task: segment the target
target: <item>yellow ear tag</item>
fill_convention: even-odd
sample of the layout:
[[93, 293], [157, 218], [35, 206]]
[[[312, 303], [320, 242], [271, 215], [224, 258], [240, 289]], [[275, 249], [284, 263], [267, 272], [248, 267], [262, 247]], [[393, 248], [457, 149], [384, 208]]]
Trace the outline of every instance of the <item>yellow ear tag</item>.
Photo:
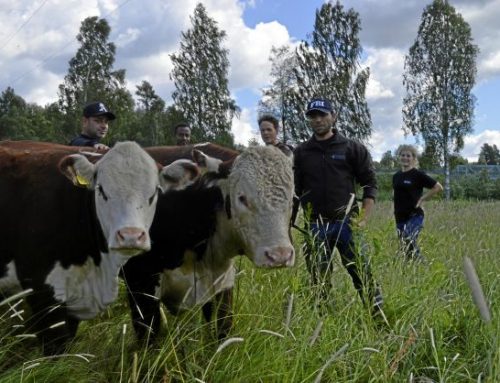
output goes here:
[[83, 186], [88, 186], [90, 183], [87, 179], [83, 177], [78, 174], [76, 176], [76, 180], [78, 184], [78, 185]]

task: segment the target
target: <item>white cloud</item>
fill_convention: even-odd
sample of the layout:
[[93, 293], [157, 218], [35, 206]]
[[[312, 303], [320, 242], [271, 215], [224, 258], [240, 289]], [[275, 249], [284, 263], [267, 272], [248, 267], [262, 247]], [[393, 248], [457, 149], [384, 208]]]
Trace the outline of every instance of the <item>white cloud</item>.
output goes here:
[[259, 139], [260, 135], [255, 132], [252, 127], [252, 122], [255, 121], [254, 116], [255, 112], [247, 108], [243, 108], [240, 115], [240, 118], [238, 119], [234, 116], [232, 123], [232, 132], [234, 136], [235, 143], [244, 145], [248, 145], [248, 142], [252, 139]]
[[464, 139], [464, 148], [461, 153], [461, 155], [469, 160], [470, 163], [472, 161], [477, 162], [480, 151], [483, 144], [487, 143], [490, 145], [495, 145], [500, 148], [500, 131], [496, 130], [486, 130], [482, 132], [474, 135], [466, 136]]

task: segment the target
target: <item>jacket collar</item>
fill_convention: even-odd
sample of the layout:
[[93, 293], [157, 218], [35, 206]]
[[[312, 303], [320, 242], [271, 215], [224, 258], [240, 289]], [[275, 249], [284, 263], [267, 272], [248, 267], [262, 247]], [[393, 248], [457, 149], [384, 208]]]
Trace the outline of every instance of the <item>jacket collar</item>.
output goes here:
[[[334, 134], [334, 136], [333, 137], [328, 139], [329, 143], [329, 147], [330, 146], [346, 143], [348, 139], [338, 132], [338, 130], [333, 130]], [[314, 135], [305, 143], [305, 148], [323, 148], [323, 147], [320, 142], [316, 139]]]

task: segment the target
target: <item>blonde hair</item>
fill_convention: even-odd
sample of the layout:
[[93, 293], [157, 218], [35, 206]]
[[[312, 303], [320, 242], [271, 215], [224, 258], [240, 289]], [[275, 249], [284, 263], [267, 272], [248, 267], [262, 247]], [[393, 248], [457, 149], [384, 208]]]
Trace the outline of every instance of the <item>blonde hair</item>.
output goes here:
[[399, 146], [396, 152], [397, 157], [399, 157], [401, 153], [401, 152], [406, 151], [411, 153], [413, 158], [414, 163], [414, 167], [417, 168], [419, 167], [418, 154], [418, 152], [414, 145], [406, 145], [404, 144]]

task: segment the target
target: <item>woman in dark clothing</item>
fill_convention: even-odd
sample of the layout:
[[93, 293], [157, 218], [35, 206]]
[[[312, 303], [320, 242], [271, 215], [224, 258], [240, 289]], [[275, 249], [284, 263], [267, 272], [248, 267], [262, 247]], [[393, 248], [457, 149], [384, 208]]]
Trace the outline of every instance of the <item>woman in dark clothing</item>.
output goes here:
[[[418, 161], [416, 148], [410, 145], [401, 145], [396, 152], [402, 169], [393, 175], [394, 204], [394, 211], [398, 236], [401, 242], [402, 251], [407, 259], [423, 259], [417, 244], [417, 239], [419, 234], [423, 227], [424, 215], [423, 202], [428, 200], [434, 195], [443, 190], [442, 185], [424, 172], [418, 169]], [[423, 191], [424, 188], [429, 189], [424, 195]]]

